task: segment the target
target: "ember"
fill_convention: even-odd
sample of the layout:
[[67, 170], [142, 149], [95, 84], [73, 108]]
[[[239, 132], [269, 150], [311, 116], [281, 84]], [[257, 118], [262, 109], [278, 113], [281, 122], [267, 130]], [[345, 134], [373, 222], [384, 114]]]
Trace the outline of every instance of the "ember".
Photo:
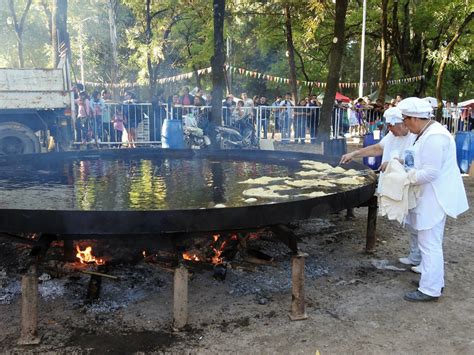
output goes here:
[[220, 238], [220, 234], [215, 234], [217, 235], [213, 235], [213, 242], [210, 246], [213, 254], [211, 256], [211, 263], [215, 265], [221, 264], [223, 263], [223, 259], [221, 255], [226, 245], [226, 241], [221, 242], [219, 249], [216, 245]]
[[79, 246], [76, 246], [77, 253], [76, 256], [82, 264], [94, 264], [101, 265], [105, 264], [105, 260], [99, 258], [95, 258], [92, 254], [92, 247], [88, 246], [84, 249], [86, 250], [81, 250]]
[[185, 252], [182, 255], [183, 259], [186, 260], [194, 261], [198, 261], [202, 260], [195, 254], [193, 254]]

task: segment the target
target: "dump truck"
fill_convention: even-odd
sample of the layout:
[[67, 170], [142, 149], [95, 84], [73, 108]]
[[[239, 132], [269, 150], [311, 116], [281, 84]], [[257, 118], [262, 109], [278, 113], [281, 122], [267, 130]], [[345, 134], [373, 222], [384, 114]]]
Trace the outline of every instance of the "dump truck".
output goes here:
[[67, 150], [72, 146], [74, 121], [74, 96], [72, 91], [67, 59], [62, 58], [57, 68], [47, 69], [34, 69], [0, 68], [0, 155], [23, 154], [45, 152], [53, 149], [59, 151]]

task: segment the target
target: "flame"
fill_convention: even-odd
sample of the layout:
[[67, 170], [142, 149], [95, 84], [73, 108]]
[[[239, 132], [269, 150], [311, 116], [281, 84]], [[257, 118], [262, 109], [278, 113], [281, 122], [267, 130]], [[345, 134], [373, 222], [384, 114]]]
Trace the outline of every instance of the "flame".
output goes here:
[[211, 258], [212, 265], [213, 264], [221, 264], [223, 261], [224, 260], [220, 257], [222, 253], [223, 249], [222, 247], [220, 250], [219, 250], [213, 247], [212, 247], [214, 254]]
[[146, 251], [144, 250], [143, 249], [142, 254], [145, 259], [147, 255], [146, 256]]
[[[228, 240], [221, 241], [219, 233], [212, 236], [213, 241], [211, 243], [209, 247], [211, 252], [204, 257], [201, 257], [191, 252], [183, 252], [182, 256], [184, 260], [188, 260], [198, 262], [200, 261], [209, 262], [213, 264], [220, 264], [224, 263], [224, 259], [222, 256], [222, 254], [228, 244]], [[234, 234], [230, 239], [233, 240], [237, 240], [238, 236]]]
[[200, 261], [200, 258], [195, 254], [189, 254], [191, 253], [184, 252], [182, 255], [182, 256], [184, 260], [196, 261]]
[[81, 250], [79, 246], [76, 246], [77, 253], [76, 256], [80, 261], [83, 264], [89, 264], [94, 263], [98, 265], [102, 265], [105, 264], [105, 260], [99, 258], [95, 258], [92, 254], [92, 248], [91, 246], [87, 246], [84, 250]]

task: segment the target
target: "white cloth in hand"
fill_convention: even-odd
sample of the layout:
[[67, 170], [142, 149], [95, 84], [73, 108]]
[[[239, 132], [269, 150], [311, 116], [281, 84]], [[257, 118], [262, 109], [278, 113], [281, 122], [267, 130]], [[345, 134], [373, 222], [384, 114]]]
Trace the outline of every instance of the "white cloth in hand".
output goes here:
[[402, 224], [408, 211], [416, 206], [416, 200], [419, 193], [419, 187], [409, 184], [411, 183], [409, 173], [406, 172], [402, 164], [396, 159], [391, 159], [388, 164], [385, 172], [380, 178], [381, 188], [379, 192], [379, 215], [386, 216], [391, 220], [396, 220]]

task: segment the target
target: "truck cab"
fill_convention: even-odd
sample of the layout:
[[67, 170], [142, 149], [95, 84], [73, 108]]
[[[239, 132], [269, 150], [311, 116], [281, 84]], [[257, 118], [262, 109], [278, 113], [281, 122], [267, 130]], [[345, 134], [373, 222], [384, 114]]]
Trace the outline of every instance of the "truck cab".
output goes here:
[[[74, 103], [67, 63], [67, 59], [63, 57], [57, 69], [22, 69], [0, 68], [0, 155], [38, 153], [46, 151], [53, 146], [58, 150], [66, 150], [70, 147], [73, 135], [73, 123]], [[54, 146], [50, 143], [54, 141]]]

